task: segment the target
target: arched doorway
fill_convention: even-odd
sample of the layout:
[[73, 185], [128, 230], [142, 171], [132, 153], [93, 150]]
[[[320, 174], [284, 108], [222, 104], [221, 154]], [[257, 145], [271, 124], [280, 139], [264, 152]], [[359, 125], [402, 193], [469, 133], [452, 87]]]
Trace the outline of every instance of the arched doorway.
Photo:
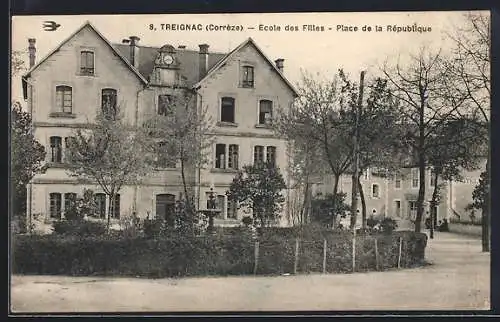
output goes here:
[[175, 195], [171, 194], [157, 194], [156, 197], [156, 214], [157, 218], [161, 218], [167, 221], [169, 225], [174, 223], [175, 200]]

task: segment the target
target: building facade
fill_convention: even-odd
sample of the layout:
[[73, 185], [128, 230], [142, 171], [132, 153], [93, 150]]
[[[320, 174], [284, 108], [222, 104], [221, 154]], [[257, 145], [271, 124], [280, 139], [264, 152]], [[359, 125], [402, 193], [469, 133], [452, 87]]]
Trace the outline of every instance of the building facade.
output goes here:
[[[402, 169], [398, 175], [387, 176], [379, 175], [371, 169], [364, 171], [360, 178], [366, 204], [367, 215], [376, 214], [401, 219], [410, 220], [416, 218], [418, 193], [420, 185], [419, 171], [416, 167], [412, 169]], [[485, 162], [483, 162], [478, 170], [470, 171], [462, 171], [462, 181], [443, 181], [440, 177], [438, 181], [440, 196], [439, 203], [436, 208], [436, 221], [461, 217], [463, 219], [471, 215], [467, 207], [472, 201], [472, 193], [479, 180], [480, 174], [485, 168]], [[433, 178], [432, 169], [428, 169], [426, 173], [424, 210], [426, 218], [431, 213], [430, 204], [436, 183]], [[315, 184], [313, 188], [313, 195], [320, 194], [333, 193], [334, 180], [333, 176], [327, 176], [320, 182]], [[343, 175], [340, 179], [338, 190], [347, 194], [346, 203], [351, 204], [352, 179], [350, 175]], [[361, 202], [358, 196], [358, 208], [361, 214]]]
[[[139, 46], [139, 37], [131, 37], [118, 44], [110, 43], [91, 23], [86, 23], [43, 59], [36, 61], [36, 39], [29, 39], [30, 69], [23, 77], [23, 94], [33, 121], [33, 132], [37, 140], [47, 148], [46, 171], [36, 175], [28, 186], [28, 217], [39, 213], [47, 219], [63, 217], [67, 204], [77, 195], [81, 195], [85, 188], [93, 190], [99, 209], [104, 209], [110, 202], [96, 183], [82, 184], [68, 174], [68, 168], [65, 162], [66, 142], [75, 130], [86, 127], [100, 109], [119, 105], [124, 117], [133, 124], [139, 125], [152, 116], [166, 114], [171, 98], [182, 93], [192, 93], [197, 110], [206, 109], [214, 123], [215, 140], [210, 152], [210, 160], [206, 166], [189, 172], [188, 179], [193, 187], [198, 209], [205, 209], [209, 191], [213, 189], [221, 213], [215, 224], [238, 224], [244, 214], [227, 200], [226, 193], [235, 174], [244, 165], [263, 160], [274, 162], [280, 168], [285, 180], [289, 185], [287, 142], [276, 137], [267, 123], [277, 109], [289, 107], [297, 95], [296, 91], [283, 75], [284, 60], [280, 58], [272, 62], [250, 37], [229, 53], [211, 53], [207, 44], [200, 44], [198, 50], [190, 50], [182, 46], [173, 47], [170, 43], [160, 47]], [[117, 221], [135, 212], [142, 217], [167, 216], [174, 204], [182, 195], [183, 189], [179, 165], [171, 162], [165, 162], [143, 180], [140, 186], [124, 186], [115, 200], [115, 209], [111, 219]], [[286, 204], [282, 213], [287, 213]], [[287, 192], [287, 201], [291, 198]]]

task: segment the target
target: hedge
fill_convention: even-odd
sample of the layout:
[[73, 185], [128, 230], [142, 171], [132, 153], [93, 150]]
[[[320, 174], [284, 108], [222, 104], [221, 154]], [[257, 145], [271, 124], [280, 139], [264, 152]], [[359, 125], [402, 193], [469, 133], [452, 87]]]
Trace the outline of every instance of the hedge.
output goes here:
[[[352, 271], [352, 234], [327, 232], [313, 236], [291, 230], [263, 231], [257, 240], [253, 239], [251, 234], [241, 230], [233, 229], [231, 233], [221, 232], [215, 235], [188, 238], [174, 235], [164, 238], [117, 238], [50, 235], [44, 236], [17, 236], [13, 241], [13, 265], [12, 270], [14, 274], [64, 275], [81, 276], [113, 276], [166, 277], [219, 275], [245, 275], [249, 274], [270, 275], [289, 273], [311, 273], [323, 271], [324, 245], [326, 239], [327, 248], [325, 260], [325, 271], [332, 273]], [[390, 235], [358, 236], [356, 240], [356, 271], [393, 268], [398, 266], [399, 247], [401, 238], [402, 255], [399, 261], [401, 267], [412, 267], [423, 263], [427, 238], [426, 234], [410, 232], [396, 232]], [[379, 259], [377, 266], [374, 248], [377, 239]], [[255, 262], [256, 248], [258, 248], [257, 266]]]

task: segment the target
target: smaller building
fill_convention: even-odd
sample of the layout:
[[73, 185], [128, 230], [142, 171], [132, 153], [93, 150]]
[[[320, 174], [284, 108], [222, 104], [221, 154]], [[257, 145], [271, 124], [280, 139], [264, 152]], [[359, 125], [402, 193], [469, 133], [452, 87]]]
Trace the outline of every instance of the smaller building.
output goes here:
[[[420, 183], [419, 169], [415, 168], [410, 169], [401, 169], [400, 174], [388, 176], [383, 173], [378, 173], [373, 169], [368, 169], [361, 174], [360, 181], [363, 188], [363, 192], [366, 205], [367, 216], [373, 214], [409, 220], [415, 219], [417, 210], [417, 202]], [[461, 217], [470, 217], [470, 211], [466, 208], [472, 201], [472, 193], [475, 187], [479, 182], [479, 177], [485, 166], [485, 161], [478, 170], [470, 171], [463, 171], [463, 181], [443, 181], [439, 178], [439, 203], [436, 207], [436, 221]], [[426, 217], [430, 215], [432, 197], [436, 183], [431, 168], [426, 173], [424, 209]], [[324, 177], [322, 181], [313, 185], [313, 196], [319, 193], [326, 194], [333, 193], [334, 181], [334, 175], [329, 175]], [[342, 175], [339, 181], [338, 191], [346, 193], [346, 203], [351, 204], [352, 179], [350, 175]], [[362, 211], [361, 197], [358, 193], [358, 207], [360, 214]]]

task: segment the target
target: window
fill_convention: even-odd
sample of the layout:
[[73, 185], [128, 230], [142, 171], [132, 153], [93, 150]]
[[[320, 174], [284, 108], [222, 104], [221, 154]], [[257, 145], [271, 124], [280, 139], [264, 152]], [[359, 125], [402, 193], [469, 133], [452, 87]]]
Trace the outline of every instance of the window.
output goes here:
[[242, 84], [241, 82], [242, 87], [253, 87], [254, 85], [254, 68], [251, 66], [243, 66], [242, 69]]
[[61, 219], [61, 194], [59, 193], [50, 193], [49, 197], [50, 199], [50, 217], [52, 218]]
[[216, 161], [215, 168], [221, 169], [225, 169], [226, 163], [226, 145], [224, 144], [216, 144]]
[[373, 184], [372, 187], [372, 197], [375, 198], [379, 198], [380, 196], [379, 185], [377, 184]]
[[264, 147], [262, 146], [255, 146], [254, 149], [254, 164], [256, 164], [260, 162], [264, 162]]
[[65, 213], [71, 211], [76, 204], [76, 201], [77, 197], [76, 193], [65, 193], [64, 196], [64, 209]]
[[94, 75], [94, 53], [91, 51], [82, 51], [81, 53], [80, 70], [80, 74], [85, 75]]
[[171, 96], [169, 95], [159, 95], [158, 98], [158, 109], [157, 111], [158, 115], [164, 115], [164, 116], [168, 115], [172, 113], [172, 106], [170, 105], [171, 101]]
[[102, 106], [102, 111], [106, 119], [115, 119], [117, 111], [116, 112], [117, 102], [117, 92], [115, 89], [107, 88], [102, 90], [102, 103], [101, 108]]
[[267, 154], [266, 159], [268, 163], [274, 166], [276, 165], [276, 147], [272, 146], [268, 146], [267, 149]]
[[411, 172], [412, 184], [412, 188], [418, 188], [419, 186], [419, 169], [412, 169]]
[[175, 149], [172, 145], [168, 144], [165, 142], [158, 142], [157, 145], [157, 155], [156, 159], [157, 167], [160, 168], [176, 168], [176, 163], [177, 157]]
[[230, 97], [223, 97], [221, 100], [221, 122], [235, 123], [235, 99]]
[[239, 149], [238, 145], [229, 145], [228, 162], [228, 168], [231, 169], [238, 169], [238, 159]]
[[259, 105], [259, 124], [264, 125], [268, 124], [270, 122], [272, 115], [272, 105], [273, 105], [272, 101], [268, 100], [260, 100]]
[[50, 142], [51, 158], [51, 162], [58, 163], [62, 162], [62, 141], [61, 137], [60, 137], [52, 136], [54, 137], [50, 137]]
[[397, 174], [395, 176], [395, 189], [400, 189], [401, 187], [401, 176]]
[[433, 187], [436, 185], [436, 181], [437, 181], [435, 176], [436, 174], [435, 170], [433, 169], [431, 169], [430, 174], [430, 186]]
[[94, 216], [98, 217], [99, 218], [105, 218], [106, 216], [106, 195], [103, 193], [98, 193], [94, 195], [94, 199], [95, 205], [96, 206]]
[[409, 206], [408, 211], [409, 209], [409, 217], [413, 219], [416, 218], [417, 208], [417, 202], [415, 201], [409, 201]]
[[225, 196], [223, 195], [217, 195], [216, 204], [216, 209], [220, 210], [220, 212], [218, 215], [219, 218], [224, 219], [225, 205]]
[[72, 88], [68, 86], [57, 86], [56, 89], [56, 102], [57, 112], [70, 113], [72, 113]]
[[237, 205], [236, 201], [228, 199], [227, 206], [227, 218], [233, 219], [237, 219]]
[[120, 194], [115, 194], [115, 196], [113, 206], [113, 211], [111, 215], [112, 218], [120, 219]]

